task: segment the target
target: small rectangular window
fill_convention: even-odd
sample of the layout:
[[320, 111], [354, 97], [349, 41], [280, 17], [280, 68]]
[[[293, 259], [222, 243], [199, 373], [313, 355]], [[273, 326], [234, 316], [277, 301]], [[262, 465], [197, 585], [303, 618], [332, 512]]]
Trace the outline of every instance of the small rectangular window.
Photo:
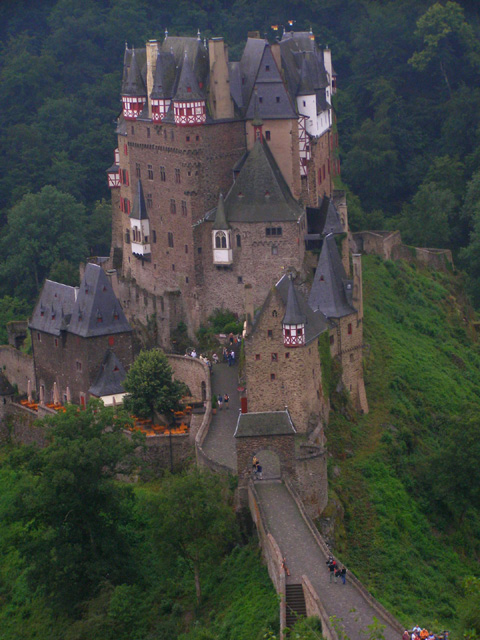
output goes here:
[[271, 249], [271, 254], [274, 255], [278, 255], [278, 246], [272, 246]]
[[179, 168], [175, 168], [175, 182], [176, 184], [180, 184], [181, 183], [181, 179], [180, 170]]
[[238, 284], [242, 284], [243, 282], [243, 276], [238, 276], [237, 278], [237, 282]]
[[57, 347], [58, 347], [58, 338], [55, 338], [54, 341], [54, 346]]
[[182, 216], [187, 217], [188, 213], [187, 208], [187, 202], [183, 200], [181, 202], [182, 212]]
[[40, 342], [41, 342], [41, 335], [38, 331], [37, 333], [37, 341]]
[[276, 96], [276, 103], [280, 103], [280, 97], [278, 96]]
[[348, 325], [348, 335], [351, 335], [352, 333], [352, 325], [350, 322]]
[[166, 171], [164, 166], [160, 166], [160, 180], [163, 182], [167, 181], [166, 180]]
[[290, 353], [288, 352], [286, 352], [285, 355], [285, 359], [288, 359], [290, 357]]
[[136, 163], [136, 177], [139, 178], [141, 177], [141, 172], [140, 163]]
[[131, 127], [131, 134], [134, 135], [135, 131], [133, 124]]
[[185, 244], [185, 254], [188, 254], [188, 244]]
[[277, 362], [278, 360], [278, 354], [276, 353], [272, 353], [271, 356], [271, 361], [273, 362]]
[[150, 138], [151, 132], [150, 133], [150, 128], [147, 127], [147, 138]]
[[261, 355], [259, 354], [255, 354], [255, 360], [257, 361], [261, 359]]
[[175, 271], [175, 264], [172, 264], [172, 271]]
[[147, 208], [152, 208], [153, 206], [153, 198], [151, 193], [147, 193]]
[[152, 239], [153, 243], [156, 243], [157, 241], [157, 237], [156, 230], [152, 230]]
[[276, 379], [276, 375], [273, 373], [271, 373], [270, 376], [270, 380], [273, 381]]
[[149, 180], [153, 180], [153, 166], [150, 164], [147, 165], [148, 173], [148, 178]]
[[82, 370], [82, 363], [80, 361], [76, 361], [76, 371], [77, 371], [81, 372]]
[[271, 139], [271, 133], [268, 129], [265, 133], [266, 139], [268, 141], [272, 140]]
[[267, 330], [267, 337], [269, 338], [273, 338], [273, 330]]
[[197, 253], [200, 254], [202, 253], [202, 247], [198, 247], [197, 249]]
[[174, 198], [170, 199], [170, 213], [172, 214], [176, 214], [176, 202]]
[[270, 236], [271, 234], [272, 229], [270, 228], [266, 228], [266, 236]]
[[241, 248], [241, 236], [242, 235], [238, 234], [236, 236], [236, 244], [237, 248]]
[[168, 232], [168, 246], [169, 248], [173, 248], [174, 247], [174, 243], [173, 232]]

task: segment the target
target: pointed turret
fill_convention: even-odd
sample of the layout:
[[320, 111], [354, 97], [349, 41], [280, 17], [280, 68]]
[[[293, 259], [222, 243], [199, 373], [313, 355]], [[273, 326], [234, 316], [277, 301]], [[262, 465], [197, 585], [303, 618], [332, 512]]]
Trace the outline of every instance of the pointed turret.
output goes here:
[[284, 345], [288, 347], [296, 347], [305, 345], [305, 330], [306, 316], [301, 310], [296, 291], [294, 287], [292, 278], [290, 276], [285, 313], [282, 322]]
[[152, 120], [157, 122], [163, 120], [168, 111], [173, 95], [173, 89], [176, 75], [176, 71], [174, 55], [170, 52], [160, 50], [157, 56], [151, 96]]
[[124, 71], [124, 80], [122, 88], [123, 116], [128, 120], [135, 120], [143, 109], [147, 98], [147, 93], [145, 85], [134, 48], [129, 54], [128, 48], [125, 53], [125, 57], [126, 67]]
[[183, 63], [177, 88], [175, 92], [174, 101], [174, 113], [175, 123], [184, 126], [189, 126], [206, 123], [206, 108], [205, 97], [200, 87], [188, 57], [187, 52], [185, 52]]
[[231, 239], [229, 227], [225, 213], [223, 194], [220, 192], [212, 233], [213, 255], [213, 263], [217, 265], [227, 265], [231, 264], [233, 260], [232, 256]]
[[131, 248], [133, 254], [137, 256], [144, 257], [150, 254], [151, 250], [149, 240], [149, 222], [141, 180], [138, 180], [137, 191], [134, 201], [130, 221], [132, 235]]

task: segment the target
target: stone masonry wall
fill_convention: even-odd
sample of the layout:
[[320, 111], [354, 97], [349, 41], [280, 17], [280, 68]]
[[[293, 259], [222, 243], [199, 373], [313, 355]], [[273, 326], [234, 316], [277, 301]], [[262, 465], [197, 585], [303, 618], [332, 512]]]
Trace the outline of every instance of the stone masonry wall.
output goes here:
[[183, 382], [189, 387], [191, 394], [196, 401], [202, 401], [202, 383], [206, 394], [209, 387], [209, 380], [210, 374], [207, 366], [202, 361], [197, 358], [192, 358], [188, 356], [179, 356], [169, 354], [167, 356], [170, 366], [172, 367], [174, 378]]
[[[252, 284], [254, 308], [258, 308], [262, 305], [270, 289], [290, 267], [301, 272], [304, 255], [304, 244], [305, 220], [303, 216], [299, 222], [284, 222], [271, 225], [267, 223], [232, 223], [231, 236], [233, 263], [228, 267], [219, 267], [213, 264], [212, 223], [206, 223], [198, 227], [198, 246], [202, 248], [202, 260], [198, 264], [197, 281], [202, 284], [201, 300], [202, 304], [202, 319], [207, 318], [215, 308], [226, 308], [242, 316], [244, 312], [244, 284]], [[282, 226], [282, 236], [266, 237], [266, 228], [271, 226]]]
[[252, 460], [254, 455], [263, 450], [267, 450], [275, 452], [278, 456], [280, 460], [280, 468], [282, 477], [286, 476], [294, 481], [296, 480], [295, 457], [295, 436], [292, 434], [281, 436], [264, 436], [244, 437], [236, 438], [235, 442], [237, 457], [237, 472], [239, 480], [239, 487], [244, 488], [247, 486], [251, 478], [252, 468]]
[[33, 358], [8, 345], [0, 345], [0, 367], [7, 378], [12, 385], [17, 385], [20, 394], [26, 394], [28, 387], [28, 380], [31, 380], [32, 388], [33, 392], [35, 389], [35, 379]]
[[[273, 289], [254, 330], [245, 340], [245, 351], [248, 410], [253, 412], [283, 410], [287, 405], [297, 432], [303, 433], [315, 426], [318, 421], [326, 422], [328, 411], [323, 396], [321, 368], [316, 339], [304, 347], [290, 348], [284, 346], [281, 320], [284, 314], [283, 303], [275, 288]], [[310, 423], [312, 415], [315, 416], [314, 424]]]

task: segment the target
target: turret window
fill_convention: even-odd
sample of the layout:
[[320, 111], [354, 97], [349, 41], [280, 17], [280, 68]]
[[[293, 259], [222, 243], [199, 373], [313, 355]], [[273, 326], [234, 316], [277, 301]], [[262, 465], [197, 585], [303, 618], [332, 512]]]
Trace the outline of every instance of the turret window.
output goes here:
[[223, 249], [227, 248], [227, 241], [226, 234], [222, 232], [218, 232], [215, 237], [215, 247], [218, 249]]
[[128, 229], [126, 229], [125, 234], [125, 242], [126, 244], [130, 244], [130, 230]]
[[266, 140], [269, 141], [271, 140], [271, 133], [268, 129], [265, 133]]
[[276, 353], [272, 353], [271, 356], [271, 361], [273, 362], [277, 362], [278, 360], [278, 354]]
[[352, 333], [352, 325], [350, 322], [348, 325], [348, 335], [351, 335]]

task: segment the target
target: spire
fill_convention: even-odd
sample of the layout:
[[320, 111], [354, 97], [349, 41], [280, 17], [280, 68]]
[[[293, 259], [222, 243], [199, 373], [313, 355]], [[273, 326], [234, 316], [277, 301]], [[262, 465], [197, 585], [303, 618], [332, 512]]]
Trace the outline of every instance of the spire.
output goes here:
[[228, 230], [229, 228], [226, 218], [224, 206], [224, 200], [223, 195], [224, 194], [220, 193], [217, 207], [215, 219], [213, 227], [214, 230]]
[[131, 58], [126, 80], [123, 90], [123, 95], [128, 96], [142, 97], [147, 95], [146, 89], [140, 71], [136, 58], [135, 49], [132, 49]]
[[148, 219], [147, 211], [145, 201], [141, 180], [138, 180], [137, 192], [134, 201], [130, 218], [141, 220], [145, 220]]
[[281, 324], [286, 325], [304, 325], [306, 322], [306, 315], [301, 311], [300, 306], [294, 286], [292, 277], [290, 276], [285, 314]]
[[176, 93], [174, 99], [177, 101], [189, 101], [204, 100], [205, 98], [200, 89], [187, 55], [187, 51], [185, 49], [185, 54]]

